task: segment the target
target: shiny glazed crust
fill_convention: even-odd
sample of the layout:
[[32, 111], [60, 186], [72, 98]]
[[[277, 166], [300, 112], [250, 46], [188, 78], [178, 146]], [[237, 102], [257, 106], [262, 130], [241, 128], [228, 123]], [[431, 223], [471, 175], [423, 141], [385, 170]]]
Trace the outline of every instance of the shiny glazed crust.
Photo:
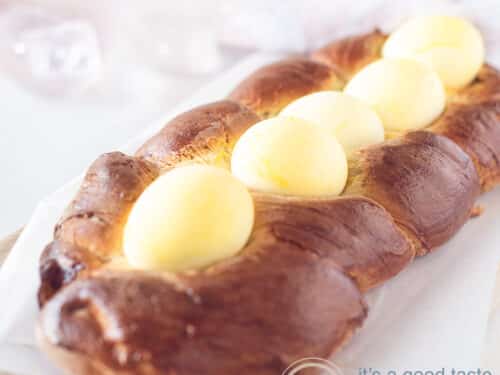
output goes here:
[[268, 118], [277, 115], [281, 109], [294, 100], [302, 96], [318, 91], [340, 89], [345, 83], [339, 72], [334, 66], [325, 64], [306, 58], [293, 58], [268, 65], [260, 68], [243, 81], [230, 93], [229, 98], [246, 106], [263, 118]]
[[38, 335], [43, 346], [59, 366], [75, 374], [167, 374], [171, 375], [224, 374], [279, 374], [293, 361], [307, 356], [328, 357], [361, 325], [367, 313], [362, 293], [396, 275], [417, 256], [430, 252], [451, 238], [470, 217], [477, 195], [500, 184], [500, 73], [485, 65], [475, 81], [449, 97], [446, 112], [426, 130], [394, 135], [394, 139], [358, 151], [349, 162], [349, 180], [343, 196], [334, 198], [300, 199], [253, 192], [256, 205], [256, 223], [250, 241], [238, 255], [202, 270], [176, 274], [131, 270], [121, 255], [121, 235], [129, 210], [142, 191], [158, 175], [180, 163], [194, 161], [227, 165], [232, 146], [242, 133], [261, 118], [274, 115], [295, 98], [319, 90], [340, 88], [357, 70], [377, 58], [386, 36], [377, 32], [336, 41], [305, 58], [281, 61], [258, 70], [231, 92], [230, 99], [198, 107], [175, 118], [133, 156], [116, 153], [102, 155], [90, 168], [79, 192], [56, 227], [54, 241], [47, 246], [40, 260], [41, 285], [38, 299], [42, 307]]

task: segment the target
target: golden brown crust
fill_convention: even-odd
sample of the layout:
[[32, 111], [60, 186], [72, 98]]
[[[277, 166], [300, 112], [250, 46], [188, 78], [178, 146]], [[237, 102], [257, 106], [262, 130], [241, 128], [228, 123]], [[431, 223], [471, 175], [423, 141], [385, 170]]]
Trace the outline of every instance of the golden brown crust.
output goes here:
[[334, 66], [342, 75], [347, 81], [362, 68], [380, 57], [381, 49], [387, 37], [380, 30], [375, 30], [370, 33], [348, 37], [340, 40], [335, 41], [313, 52], [310, 57], [314, 60]]
[[443, 135], [452, 140], [462, 148], [473, 160], [480, 177], [481, 187], [483, 191], [489, 190], [496, 186], [500, 183], [500, 97], [498, 100], [484, 101], [477, 103], [454, 103], [449, 105], [444, 114], [431, 128], [433, 132]]
[[330, 66], [304, 58], [295, 58], [293, 59], [285, 60], [264, 66], [256, 71], [238, 85], [229, 96], [229, 98], [246, 106], [264, 118], [272, 117], [280, 112], [290, 102], [302, 96], [318, 91], [340, 89], [344, 83], [336, 69]]
[[78, 193], [64, 213], [55, 228], [53, 241], [45, 249], [40, 258], [40, 272], [41, 284], [38, 295], [39, 304], [42, 305], [62, 287], [79, 277], [87, 277], [91, 271], [103, 265], [114, 255], [121, 253], [123, 228], [131, 208], [135, 201], [143, 191], [158, 175], [158, 169], [153, 165], [146, 161], [116, 152], [102, 155], [90, 166]]
[[414, 258], [415, 250], [411, 243], [399, 229], [389, 213], [382, 207], [373, 201], [363, 197], [350, 197], [327, 199], [312, 199], [294, 198], [264, 194], [255, 196], [258, 222], [269, 227], [269, 231], [277, 238], [313, 252], [319, 256], [329, 258], [357, 283], [361, 290], [366, 291], [399, 273]]
[[136, 155], [145, 159], [157, 165], [163, 169], [176, 165], [186, 160], [196, 160], [204, 162], [228, 165], [232, 148], [236, 140], [252, 125], [261, 120], [257, 115], [236, 102], [225, 100], [197, 107], [174, 118], [156, 135], [149, 140], [137, 151]]
[[470, 216], [475, 201], [479, 194], [479, 179], [471, 159], [454, 143], [445, 137], [425, 131], [409, 132], [400, 138], [392, 140], [361, 150], [355, 159], [351, 160], [349, 182], [346, 190], [346, 194], [357, 194], [371, 198], [387, 209], [398, 223], [421, 244], [416, 254], [422, 255], [441, 245], [454, 235]]
[[130, 210], [135, 201], [144, 190], [158, 175], [158, 170], [154, 165], [138, 158], [134, 158], [118, 152], [113, 152], [101, 156], [91, 165], [75, 198], [66, 210], [59, 222], [55, 227], [54, 238], [66, 242], [104, 257], [121, 252], [122, 248], [122, 230]]
[[131, 270], [121, 259], [121, 235], [130, 207], [141, 192], [160, 172], [187, 160], [226, 164], [233, 144], [242, 133], [260, 118], [275, 114], [292, 100], [315, 91], [340, 88], [348, 77], [379, 56], [385, 35], [376, 32], [335, 42], [312, 55], [316, 62], [304, 58], [284, 61], [262, 68], [244, 81], [231, 95], [232, 101], [223, 101], [196, 108], [174, 119], [132, 157], [119, 154], [104, 156], [92, 166], [79, 193], [56, 229], [54, 242], [49, 245], [42, 255], [40, 301], [45, 304], [40, 318], [40, 340], [59, 365], [78, 375], [243, 374], [279, 374], [293, 360], [307, 356], [329, 356], [364, 320], [367, 312], [360, 293], [399, 273], [417, 254], [422, 255], [448, 240], [473, 213], [473, 204], [481, 188], [488, 189], [500, 183], [498, 157], [500, 120], [498, 114], [499, 73], [486, 65], [475, 81], [449, 98], [449, 106], [444, 115], [426, 131], [412, 132], [360, 151], [350, 162], [350, 178], [345, 197], [309, 200], [254, 193], [256, 208], [256, 224], [250, 242], [240, 254], [206, 269], [177, 275]]
[[90, 278], [73, 282], [56, 295], [44, 308], [41, 318], [41, 328], [48, 343], [71, 352], [83, 355], [118, 373], [149, 374], [278, 374], [296, 359], [314, 355], [327, 356], [365, 319], [366, 309], [359, 291], [352, 281], [327, 257], [317, 256], [314, 252], [273, 235], [266, 224], [257, 222], [257, 227], [249, 244], [240, 255], [199, 272], [178, 275], [175, 281], [165, 279], [164, 275], [143, 271], [102, 271]]
[[60, 289], [65, 285], [73, 281], [78, 277], [85, 277], [90, 275], [91, 271], [103, 265], [106, 261], [98, 255], [85, 249], [69, 243], [58, 240], [54, 240], [45, 248], [41, 256], [39, 269], [41, 284], [38, 293], [38, 300], [41, 307]]
[[462, 89], [450, 98], [450, 101], [443, 115], [430, 127], [430, 131], [443, 135], [452, 140], [462, 148], [473, 160], [479, 175], [482, 190], [487, 191], [500, 184], [500, 72], [490, 66], [485, 65], [476, 79], [468, 86]]

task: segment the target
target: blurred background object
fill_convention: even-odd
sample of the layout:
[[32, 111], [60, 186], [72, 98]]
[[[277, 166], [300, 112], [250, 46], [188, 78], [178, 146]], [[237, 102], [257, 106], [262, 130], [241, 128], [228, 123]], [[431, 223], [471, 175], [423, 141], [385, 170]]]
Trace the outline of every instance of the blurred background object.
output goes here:
[[101, 70], [101, 55], [96, 31], [93, 26], [85, 20], [74, 18], [66, 18], [39, 6], [19, 5], [11, 5], [5, 8], [1, 15], [0, 22], [3, 67], [23, 84], [36, 90], [49, 95], [63, 95], [78, 89], [83, 89], [93, 84]]
[[115, 149], [229, 66], [255, 51], [277, 51], [285, 53], [298, 53], [315, 48], [335, 38], [379, 27], [388, 31], [408, 16], [426, 13], [458, 14], [467, 17], [479, 26], [486, 38], [489, 61], [500, 64], [500, 27], [493, 13], [498, 11], [498, 0], [375, 0], [356, 2], [349, 0], [290, 0], [286, 2], [275, 0], [230, 1], [216, 0], [149, 1], [140, 2], [128, 0], [0, 0], [0, 89], [2, 134], [0, 138], [2, 189], [0, 196], [0, 206], [5, 214], [0, 219], [0, 237], [22, 226], [39, 200], [84, 169], [98, 154]]

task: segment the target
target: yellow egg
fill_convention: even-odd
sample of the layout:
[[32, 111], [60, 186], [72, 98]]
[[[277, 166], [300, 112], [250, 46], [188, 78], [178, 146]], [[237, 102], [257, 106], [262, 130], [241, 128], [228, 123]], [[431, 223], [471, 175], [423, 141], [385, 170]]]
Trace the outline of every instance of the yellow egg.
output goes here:
[[234, 175], [251, 188], [258, 190], [282, 194], [309, 196], [336, 195], [341, 193], [345, 185], [347, 177], [347, 164], [345, 154], [342, 147], [331, 133], [314, 124], [298, 118], [281, 116], [262, 121], [246, 131], [236, 144], [232, 154], [231, 167]]
[[355, 75], [345, 88], [345, 92], [369, 104], [379, 115], [386, 130], [393, 131], [399, 131], [424, 128], [429, 125], [441, 114], [445, 107], [446, 100], [444, 87], [436, 73], [424, 64], [414, 60], [385, 58], [368, 65]]
[[360, 148], [366, 146], [384, 141], [384, 129], [380, 119], [374, 110], [360, 100], [341, 92], [331, 91], [323, 91], [304, 96], [296, 100], [287, 106], [281, 113], [281, 115], [298, 117], [316, 124], [335, 135], [338, 140], [348, 155]]
[[226, 170], [211, 166], [195, 164], [176, 168], [159, 177], [143, 192], [131, 210], [124, 232], [124, 252], [130, 264], [138, 268], [180, 271], [203, 267], [238, 253], [245, 245], [252, 230], [254, 218], [253, 200], [246, 187]]
[[457, 17], [443, 16], [427, 16], [413, 19], [404, 24], [390, 35], [383, 48], [383, 57], [414, 58], [427, 64], [437, 72], [445, 86], [449, 88], [457, 88], [467, 85], [477, 74], [484, 62], [484, 44], [481, 34], [472, 24], [465, 20]]

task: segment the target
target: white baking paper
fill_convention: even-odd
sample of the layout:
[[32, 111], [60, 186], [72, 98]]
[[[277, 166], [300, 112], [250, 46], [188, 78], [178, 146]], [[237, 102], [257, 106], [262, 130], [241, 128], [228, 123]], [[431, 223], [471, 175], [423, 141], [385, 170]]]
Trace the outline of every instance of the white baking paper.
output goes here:
[[483, 351], [481, 361], [483, 367], [497, 370], [497, 374], [500, 367], [500, 352], [499, 354], [500, 346], [500, 266], [496, 279], [494, 296], [488, 322], [488, 327], [483, 347]]
[[[416, 261], [398, 276], [367, 296], [371, 311], [365, 324], [343, 350], [331, 359], [347, 373], [357, 373], [360, 366], [377, 370], [436, 369], [473, 369], [481, 366], [480, 359], [483, 347], [495, 276], [500, 257], [500, 191], [493, 191], [480, 199], [486, 210], [482, 216], [471, 221], [448, 243], [436, 252]], [[38, 286], [38, 257], [46, 243], [50, 241], [55, 222], [78, 188], [81, 178], [76, 178], [40, 203], [0, 272], [0, 368], [20, 374], [53, 375], [57, 373], [37, 350], [33, 332], [37, 316], [36, 293]], [[258, 67], [281, 56], [266, 54], [256, 54], [247, 59], [152, 126], [129, 144], [118, 149], [131, 153], [176, 114], [193, 106], [222, 98], [245, 76]]]

